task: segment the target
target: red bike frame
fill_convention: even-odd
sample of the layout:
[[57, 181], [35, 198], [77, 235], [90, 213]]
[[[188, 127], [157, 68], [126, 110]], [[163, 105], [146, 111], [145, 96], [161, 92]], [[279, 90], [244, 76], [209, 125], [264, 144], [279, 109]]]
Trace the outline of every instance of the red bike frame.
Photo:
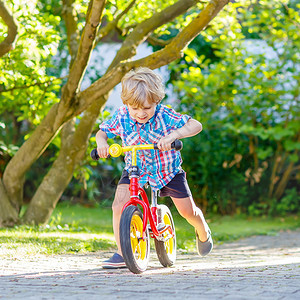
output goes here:
[[[152, 237], [161, 235], [168, 230], [169, 232], [172, 236], [173, 238], [174, 234], [173, 231], [170, 225], [165, 226], [162, 230], [158, 230], [157, 227], [158, 223], [157, 210], [157, 206], [155, 205], [151, 207], [150, 206], [147, 195], [144, 189], [140, 187], [139, 182], [139, 178], [137, 177], [131, 177], [130, 180], [130, 184], [129, 188], [130, 192], [130, 200], [124, 205], [123, 210], [128, 206], [131, 205], [135, 205], [135, 206], [139, 205], [143, 207], [143, 232], [145, 232], [147, 227], [147, 220], [149, 220], [150, 227], [152, 231]], [[140, 195], [142, 199], [139, 198], [139, 194]]]

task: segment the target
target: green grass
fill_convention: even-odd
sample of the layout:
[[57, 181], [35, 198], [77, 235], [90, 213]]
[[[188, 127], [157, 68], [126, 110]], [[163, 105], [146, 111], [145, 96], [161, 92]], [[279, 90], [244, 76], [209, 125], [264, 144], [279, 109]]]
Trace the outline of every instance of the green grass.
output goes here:
[[[282, 230], [290, 230], [300, 228], [300, 219], [298, 216], [276, 217], [272, 218], [268, 217], [251, 217], [243, 215], [236, 215], [234, 216], [212, 216], [206, 219], [212, 231], [214, 242], [219, 243], [227, 242], [255, 235], [273, 235]], [[193, 228], [182, 218], [175, 213], [173, 213], [175, 218], [177, 237], [178, 235], [177, 243], [179, 248], [189, 251], [195, 248], [194, 233]]]
[[[115, 246], [112, 227], [112, 214], [111, 209], [98, 207], [94, 208], [87, 208], [80, 206], [76, 206], [58, 205], [53, 214], [48, 225], [32, 227], [26, 226], [19, 226], [14, 228], [0, 229], [0, 256], [9, 256], [45, 254], [85, 253], [101, 250], [113, 250]], [[235, 216], [212, 216], [207, 219], [212, 230], [215, 243], [220, 243], [254, 235], [272, 235], [281, 230], [295, 229], [300, 227], [300, 218], [297, 216], [277, 217], [279, 218], [257, 217], [253, 218], [242, 215]], [[176, 228], [178, 248], [184, 252], [195, 251], [195, 235], [193, 227], [189, 224], [173, 210], [172, 212]]]

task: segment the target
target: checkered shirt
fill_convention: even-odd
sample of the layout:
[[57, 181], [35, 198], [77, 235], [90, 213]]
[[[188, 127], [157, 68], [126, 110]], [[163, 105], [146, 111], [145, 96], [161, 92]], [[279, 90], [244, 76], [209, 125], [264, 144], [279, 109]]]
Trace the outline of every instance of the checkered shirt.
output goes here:
[[[162, 137], [166, 136], [175, 130], [184, 126], [191, 117], [187, 115], [183, 115], [176, 112], [172, 109], [160, 104], [156, 108], [155, 114], [149, 121], [144, 124], [139, 123], [130, 116], [128, 109], [126, 105], [121, 106], [113, 115], [110, 119], [100, 124], [99, 128], [107, 134], [108, 138], [112, 138], [116, 136], [120, 136], [122, 140], [122, 146], [128, 146], [132, 145], [157, 143]], [[148, 182], [154, 190], [159, 190], [172, 180], [181, 168], [182, 161], [181, 156], [179, 151], [172, 150], [168, 151], [150, 150], [139, 150], [137, 153], [137, 164], [140, 170], [140, 185], [143, 186]], [[131, 166], [131, 153], [125, 152], [125, 171]]]

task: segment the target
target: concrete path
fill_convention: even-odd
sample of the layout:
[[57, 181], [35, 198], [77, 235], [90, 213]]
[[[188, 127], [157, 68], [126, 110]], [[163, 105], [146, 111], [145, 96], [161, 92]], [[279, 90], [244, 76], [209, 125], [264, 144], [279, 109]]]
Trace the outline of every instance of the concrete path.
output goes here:
[[131, 298], [140, 299], [240, 299], [300, 299], [300, 230], [286, 232], [282, 232], [275, 236], [258, 236], [216, 246], [213, 252], [207, 257], [201, 258], [195, 253], [187, 255], [178, 253], [176, 265], [171, 268], [161, 268], [153, 250], [149, 266], [146, 272], [140, 275], [135, 275], [126, 269], [109, 271], [101, 269], [101, 262], [112, 254], [108, 252], [100, 252], [87, 255], [67, 255], [8, 258], [0, 256], [0, 299], [84, 299], [88, 300], [101, 299], [127, 299]]

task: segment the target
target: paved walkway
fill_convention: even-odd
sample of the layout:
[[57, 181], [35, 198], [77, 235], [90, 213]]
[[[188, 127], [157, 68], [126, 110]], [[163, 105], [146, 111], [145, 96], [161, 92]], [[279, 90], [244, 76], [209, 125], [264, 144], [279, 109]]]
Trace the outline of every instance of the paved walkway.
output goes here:
[[275, 236], [258, 236], [240, 240], [236, 242], [216, 246], [214, 250], [208, 257], [200, 258], [195, 253], [187, 255], [178, 253], [178, 258], [175, 267], [162, 269], [153, 251], [148, 270], [140, 275], [133, 274], [126, 269], [109, 271], [101, 269], [101, 261], [110, 256], [110, 252], [100, 252], [87, 255], [68, 255], [25, 257], [11, 259], [1, 258], [0, 267], [0, 299], [85, 299], [89, 300], [100, 299], [128, 299], [132, 297], [139, 299], [253, 299], [300, 299], [300, 230], [288, 232], [282, 232]]

